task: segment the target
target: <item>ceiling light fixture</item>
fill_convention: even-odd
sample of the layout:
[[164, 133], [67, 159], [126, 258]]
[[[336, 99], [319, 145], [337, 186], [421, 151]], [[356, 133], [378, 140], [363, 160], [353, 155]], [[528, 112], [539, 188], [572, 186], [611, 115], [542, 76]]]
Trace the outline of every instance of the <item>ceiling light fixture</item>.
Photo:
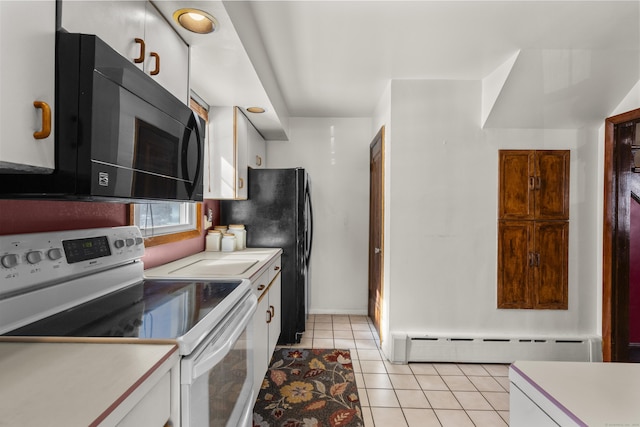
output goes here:
[[260, 107], [249, 107], [245, 110], [251, 113], [255, 113], [257, 114], [264, 113], [265, 111], [265, 109]]
[[192, 32], [200, 34], [206, 34], [214, 32], [218, 25], [216, 19], [211, 15], [201, 10], [189, 8], [182, 8], [174, 12], [173, 17], [174, 21], [184, 28]]

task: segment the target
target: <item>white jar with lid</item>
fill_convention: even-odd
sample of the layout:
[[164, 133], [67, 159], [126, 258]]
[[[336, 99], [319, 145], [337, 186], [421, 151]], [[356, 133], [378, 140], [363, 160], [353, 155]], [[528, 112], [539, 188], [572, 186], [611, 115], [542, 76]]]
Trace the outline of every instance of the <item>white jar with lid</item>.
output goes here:
[[241, 224], [230, 224], [228, 228], [229, 228], [229, 233], [236, 235], [236, 250], [242, 250], [246, 249], [246, 233], [245, 226]]
[[206, 243], [205, 248], [206, 251], [221, 251], [221, 241], [222, 235], [219, 230], [209, 230], [206, 237], [205, 242]]
[[224, 252], [231, 252], [235, 250], [236, 244], [236, 237], [234, 234], [230, 233], [226, 233], [222, 235], [221, 246], [221, 250]]
[[223, 225], [216, 225], [215, 227], [214, 225], [214, 230], [216, 230], [223, 234], [226, 233], [227, 233], [227, 226]]

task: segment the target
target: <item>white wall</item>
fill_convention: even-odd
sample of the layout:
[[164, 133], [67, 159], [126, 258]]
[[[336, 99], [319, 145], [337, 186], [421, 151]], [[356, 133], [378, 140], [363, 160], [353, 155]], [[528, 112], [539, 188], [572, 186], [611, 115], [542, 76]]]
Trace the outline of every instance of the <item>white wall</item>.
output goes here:
[[[390, 169], [390, 191], [393, 195], [390, 217], [392, 240], [389, 248], [391, 275], [385, 289], [390, 299], [389, 332], [457, 332], [482, 334], [551, 335], [596, 335], [596, 296], [600, 281], [596, 276], [597, 256], [597, 182], [598, 147], [596, 130], [480, 129], [481, 81], [419, 81], [404, 80], [391, 82], [391, 123], [393, 128]], [[496, 308], [498, 149], [571, 149], [569, 296], [569, 310], [500, 310]]]
[[[388, 338], [392, 332], [453, 332], [487, 334], [543, 335], [599, 335], [601, 331], [602, 183], [602, 129], [480, 129], [481, 81], [418, 81], [405, 80], [392, 82], [383, 95], [372, 119], [291, 118], [290, 142], [267, 142], [268, 167], [304, 167], [311, 173], [315, 220], [314, 252], [312, 258], [311, 313], [367, 313], [368, 190], [368, 145], [381, 125], [385, 125], [386, 162], [385, 289], [387, 312], [383, 316], [383, 332]], [[569, 310], [500, 310], [496, 309], [497, 257], [497, 195], [498, 149], [571, 149], [569, 280]], [[615, 112], [627, 111], [639, 105], [640, 91], [638, 85]]]
[[267, 167], [272, 168], [301, 166], [310, 173], [314, 221], [314, 228], [311, 270], [310, 313], [335, 313], [366, 314], [368, 294], [368, 256], [369, 145], [373, 137], [371, 133], [372, 122], [370, 118], [290, 118], [289, 141], [267, 141]]
[[380, 323], [381, 338], [384, 343], [386, 339], [385, 331], [389, 331], [389, 302], [392, 296], [386, 294], [385, 289], [386, 284], [390, 283], [391, 265], [390, 261], [392, 255], [390, 249], [392, 238], [390, 225], [391, 211], [391, 207], [393, 203], [393, 195], [390, 190], [390, 187], [392, 178], [388, 172], [390, 168], [391, 157], [390, 148], [392, 146], [391, 99], [391, 82], [389, 82], [378, 103], [373, 115], [373, 126], [371, 130], [372, 135], [376, 135], [384, 125], [384, 153], [384, 176], [385, 178], [383, 200], [384, 198], [383, 253], [383, 287], [382, 292], [383, 296]]

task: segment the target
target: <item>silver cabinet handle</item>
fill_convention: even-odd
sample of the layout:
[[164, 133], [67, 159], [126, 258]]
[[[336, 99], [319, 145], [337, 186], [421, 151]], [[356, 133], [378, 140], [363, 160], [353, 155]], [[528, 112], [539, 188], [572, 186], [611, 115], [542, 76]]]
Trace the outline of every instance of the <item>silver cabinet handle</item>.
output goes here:
[[381, 249], [376, 247], [374, 250], [374, 253], [377, 254], [381, 253]]

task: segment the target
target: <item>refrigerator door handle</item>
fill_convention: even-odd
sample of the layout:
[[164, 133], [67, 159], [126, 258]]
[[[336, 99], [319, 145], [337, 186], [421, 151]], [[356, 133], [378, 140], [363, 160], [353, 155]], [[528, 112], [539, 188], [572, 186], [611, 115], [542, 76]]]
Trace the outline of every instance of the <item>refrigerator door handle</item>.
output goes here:
[[305, 261], [306, 265], [309, 265], [312, 247], [313, 233], [313, 221], [312, 204], [311, 200], [309, 183], [307, 180], [305, 190], [305, 202], [308, 206], [308, 210], [309, 214], [307, 228], [308, 239], [306, 239], [306, 248]]

